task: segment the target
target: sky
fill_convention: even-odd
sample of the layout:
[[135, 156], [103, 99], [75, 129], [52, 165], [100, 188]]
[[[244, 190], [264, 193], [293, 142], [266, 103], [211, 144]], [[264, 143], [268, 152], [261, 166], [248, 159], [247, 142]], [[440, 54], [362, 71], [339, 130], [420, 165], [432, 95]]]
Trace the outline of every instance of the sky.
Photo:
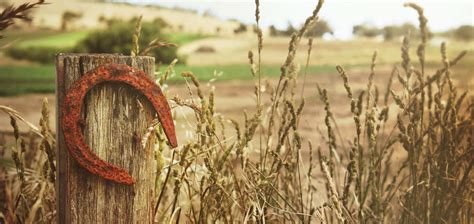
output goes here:
[[[377, 26], [382, 26], [394, 24], [402, 24], [406, 22], [417, 24], [418, 16], [414, 10], [403, 7], [403, 4], [408, 1], [398, 0], [326, 0], [320, 14], [321, 18], [329, 22], [334, 31], [334, 36], [339, 39], [349, 39], [352, 35], [352, 29], [353, 25], [365, 23]], [[223, 19], [236, 19], [247, 24], [253, 24], [255, 20], [255, 4], [254, 0], [141, 0], [121, 0], [127, 2], [141, 4], [154, 4], [167, 7], [178, 7], [196, 10], [200, 13], [209, 11], [214, 15]], [[451, 28], [463, 25], [474, 25], [473, 11], [474, 5], [474, 1], [464, 0], [415, 0], [411, 1], [425, 8], [425, 16], [429, 19], [428, 26], [433, 32], [445, 31]], [[274, 24], [277, 28], [283, 29], [287, 27], [289, 22], [295, 26], [300, 26], [311, 13], [317, 4], [317, 0], [260, 0], [261, 21], [261, 25], [267, 27]]]

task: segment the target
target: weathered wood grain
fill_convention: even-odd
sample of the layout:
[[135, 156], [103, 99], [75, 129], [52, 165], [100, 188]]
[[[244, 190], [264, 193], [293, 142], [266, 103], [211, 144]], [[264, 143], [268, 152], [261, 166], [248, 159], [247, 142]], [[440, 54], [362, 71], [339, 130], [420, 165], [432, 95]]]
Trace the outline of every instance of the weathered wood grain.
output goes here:
[[116, 83], [106, 83], [93, 88], [86, 96], [82, 112], [85, 123], [84, 130], [85, 141], [99, 157], [128, 171], [136, 181], [135, 185], [129, 186], [119, 184], [105, 180], [98, 176], [91, 174], [81, 167], [77, 163], [69, 154], [65, 145], [59, 121], [62, 117], [61, 110], [65, 94], [72, 83], [87, 72], [99, 66], [110, 63], [126, 64], [142, 70], [152, 77], [154, 70], [154, 57], [134, 57], [106, 54], [61, 54], [56, 57], [57, 81], [57, 150], [58, 166], [57, 191], [58, 217], [59, 223], [151, 223], [154, 197], [155, 163], [153, 156], [153, 151], [150, 147], [142, 148], [140, 141], [154, 115], [153, 109], [145, 97], [135, 91], [127, 85]]

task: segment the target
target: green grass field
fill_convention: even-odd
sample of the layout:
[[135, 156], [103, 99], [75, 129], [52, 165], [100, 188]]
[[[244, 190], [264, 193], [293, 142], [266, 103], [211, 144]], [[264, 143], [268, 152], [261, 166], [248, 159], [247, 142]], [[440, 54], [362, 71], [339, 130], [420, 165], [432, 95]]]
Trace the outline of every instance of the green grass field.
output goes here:
[[65, 47], [63, 48], [70, 47], [74, 47], [78, 42], [86, 37], [88, 33], [88, 31], [77, 31], [75, 32], [57, 33], [50, 35], [45, 35], [44, 37], [26, 40], [19, 43], [18, 46], [21, 47]]
[[[5, 33], [5, 39], [0, 40], [0, 44], [5, 44], [10, 42], [14, 42], [16, 47], [45, 47], [66, 48], [73, 47], [80, 41], [86, 37], [90, 31], [84, 30], [86, 31], [73, 31], [69, 32], [51, 31], [19, 32], [14, 31]], [[205, 38], [210, 36], [196, 34], [178, 33], [174, 33], [172, 34], [166, 34], [167, 41], [181, 45], [196, 40]]]
[[39, 66], [0, 66], [0, 95], [5, 96], [16, 95], [28, 93], [53, 93], [55, 90], [55, 69], [53, 65], [43, 65]]
[[2, 43], [6, 44], [7, 43], [13, 42], [15, 46], [20, 47], [65, 47], [72, 47], [76, 44], [81, 40], [87, 36], [88, 31], [74, 31], [68, 32], [52, 31], [48, 31], [47, 30], [43, 31], [28, 32], [22, 31], [13, 31], [4, 33], [5, 39], [0, 40], [0, 44]]
[[[29, 93], [53, 93], [55, 90], [55, 69], [54, 65], [36, 65], [32, 66], [0, 66], [0, 96], [8, 96]], [[177, 65], [175, 68], [175, 74], [169, 79], [173, 83], [180, 83], [185, 81], [180, 75], [182, 71], [191, 71], [202, 81], [208, 81], [216, 77], [215, 74], [222, 74], [216, 78], [217, 81], [234, 80], [249, 80], [253, 79], [248, 65], [243, 64], [241, 65], [210, 66], [197, 66]], [[318, 65], [308, 67], [308, 74], [333, 73], [335, 67], [327, 65]], [[277, 66], [262, 66], [262, 74], [266, 77], [278, 77], [280, 74], [280, 68]], [[163, 72], [167, 67], [164, 66], [159, 69]]]
[[[49, 65], [42, 65], [0, 66], [0, 96], [8, 96], [29, 93], [53, 93], [55, 90], [55, 66], [51, 64]], [[242, 64], [214, 66], [192, 66], [179, 64], [175, 68], [175, 72], [169, 80], [173, 83], [180, 83], [185, 81], [180, 75], [182, 71], [191, 71], [203, 82], [216, 78], [217, 81], [236, 80], [252, 80], [253, 78], [250, 72], [250, 67], [246, 64]], [[458, 86], [464, 89], [470, 88], [470, 80], [472, 80], [472, 72], [474, 55], [471, 50], [453, 71], [453, 77], [461, 81]], [[334, 64], [327, 65], [310, 65], [308, 69], [308, 74], [312, 75], [323, 74], [333, 74], [337, 76]], [[280, 66], [266, 65], [262, 67], [262, 75], [265, 77], [278, 77], [280, 74]], [[369, 64], [357, 64], [355, 65], [346, 65], [345, 68], [368, 68]], [[438, 67], [441, 63], [427, 63], [428, 69]], [[159, 70], [164, 73], [167, 65], [162, 65]]]
[[[381, 42], [354, 40], [355, 41], [317, 43], [314, 48], [314, 52], [311, 61], [312, 65], [308, 69], [309, 74], [336, 74], [335, 65], [341, 63], [345, 68], [352, 67], [360, 67], [367, 68], [374, 49], [379, 49], [379, 54], [377, 61], [377, 66], [391, 66], [400, 60], [399, 43], [393, 42]], [[0, 95], [4, 96], [28, 93], [54, 93], [55, 70], [54, 65], [3, 65], [0, 68]], [[181, 82], [185, 80], [178, 75], [184, 71], [192, 71], [200, 80], [205, 81], [215, 78], [215, 74], [223, 74], [217, 78], [218, 81], [229, 80], [253, 80], [248, 63], [244, 61], [236, 64], [224, 65], [202, 65], [198, 66], [180, 65], [175, 66], [175, 75], [170, 78], [171, 82]], [[47, 46], [64, 47], [73, 46], [87, 35], [87, 31], [81, 31], [62, 33], [47, 31], [29, 33], [19, 33], [12, 32], [4, 34], [7, 38], [0, 40], [0, 44], [16, 40], [15, 45], [23, 47], [36, 46]], [[448, 54], [451, 59], [465, 48], [469, 52], [457, 67], [455, 76], [461, 81], [459, 86], [468, 89], [471, 85], [474, 56], [473, 43], [451, 42], [448, 46]], [[196, 40], [207, 37], [202, 35], [181, 34], [167, 34], [168, 41], [181, 45]], [[428, 67], [434, 68], [441, 64], [439, 57], [439, 47], [431, 44], [426, 51]], [[262, 74], [266, 77], [277, 77], [280, 73], [279, 64], [262, 66]], [[288, 51], [285, 47], [270, 42], [268, 48], [278, 53]], [[304, 62], [306, 56], [301, 53], [299, 61]], [[412, 51], [416, 51], [417, 43], [412, 43]], [[415, 64], [419, 63], [416, 57], [411, 60]], [[162, 66], [159, 70], [164, 71], [167, 66]]]
[[[30, 93], [53, 93], [55, 90], [55, 70], [54, 65], [26, 65], [16, 66], [2, 65], [0, 68], [0, 96], [6, 96]], [[59, 31], [37, 31], [33, 32], [17, 31], [11, 31], [4, 34], [5, 38], [0, 40], [0, 46], [5, 44], [12, 43], [16, 46], [21, 48], [34, 47], [46, 47], [67, 48], [74, 47], [80, 41], [86, 37], [89, 31], [57, 32]], [[167, 34], [168, 41], [180, 45], [196, 40], [208, 37], [203, 35], [179, 33], [177, 34]], [[211, 78], [214, 70], [210, 67], [196, 68], [189, 68], [178, 64], [177, 71], [194, 70], [201, 72], [206, 80]], [[243, 66], [228, 66], [222, 69], [225, 73], [236, 74], [236, 77], [245, 77], [242, 71]], [[179, 82], [179, 77], [174, 78]]]
[[165, 34], [165, 38], [167, 38], [167, 41], [180, 45], [191, 42], [197, 40], [209, 37], [211, 36], [196, 34], [178, 33], [173, 33], [171, 34]]

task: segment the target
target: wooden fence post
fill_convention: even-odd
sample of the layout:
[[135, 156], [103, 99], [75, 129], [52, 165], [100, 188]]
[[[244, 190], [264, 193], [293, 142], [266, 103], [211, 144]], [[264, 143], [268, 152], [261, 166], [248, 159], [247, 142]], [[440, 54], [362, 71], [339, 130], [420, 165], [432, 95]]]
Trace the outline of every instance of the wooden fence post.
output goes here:
[[56, 58], [57, 84], [57, 162], [58, 170], [56, 187], [58, 219], [60, 223], [152, 223], [153, 219], [155, 168], [153, 149], [149, 147], [143, 148], [140, 140], [154, 116], [153, 108], [146, 98], [125, 84], [113, 83], [107, 83], [94, 87], [87, 95], [84, 100], [84, 106], [81, 111], [84, 121], [84, 137], [86, 142], [95, 153], [102, 159], [126, 170], [137, 182], [133, 185], [124, 185], [109, 181], [88, 172], [80, 166], [68, 153], [60, 123], [62, 116], [61, 108], [67, 91], [73, 82], [89, 71], [97, 67], [111, 63], [124, 64], [143, 70], [149, 76], [154, 75], [154, 57], [136, 57], [106, 54], [59, 54]]

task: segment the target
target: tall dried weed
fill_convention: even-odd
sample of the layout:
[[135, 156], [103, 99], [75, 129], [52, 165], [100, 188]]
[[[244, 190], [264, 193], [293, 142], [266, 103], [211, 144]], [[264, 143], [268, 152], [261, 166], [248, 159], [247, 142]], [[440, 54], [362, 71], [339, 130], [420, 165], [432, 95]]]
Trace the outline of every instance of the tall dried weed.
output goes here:
[[[461, 59], [465, 51], [451, 61], [446, 53], [446, 43], [440, 49], [443, 66], [432, 75], [425, 71], [426, 21], [421, 7], [411, 3], [406, 5], [419, 12], [421, 40], [416, 52], [419, 63], [412, 63], [410, 55], [410, 37], [405, 37], [401, 47], [402, 62], [394, 68], [381, 102], [379, 98], [381, 88], [375, 85], [377, 52], [373, 56], [366, 90], [356, 92], [351, 88], [350, 75], [342, 66], [335, 67], [342, 79], [354, 125], [354, 136], [338, 134], [337, 119], [331, 110], [331, 100], [327, 90], [318, 85], [317, 89], [324, 109], [326, 131], [318, 144], [304, 141], [299, 134], [299, 123], [305, 103], [302, 93], [299, 99], [295, 94], [300, 72], [295, 59], [297, 48], [308, 26], [316, 20], [324, 1], [319, 1], [313, 13], [299, 30], [293, 34], [289, 43], [288, 55], [281, 67], [281, 73], [276, 86], [268, 85], [263, 91], [261, 64], [263, 37], [259, 24], [260, 16], [260, 2], [256, 0], [257, 44], [257, 61], [252, 51], [249, 52], [250, 71], [256, 78], [255, 94], [256, 108], [252, 113], [244, 113], [243, 123], [226, 118], [215, 103], [213, 86], [208, 92], [193, 72], [184, 72], [180, 75], [186, 79], [189, 95], [184, 97], [173, 96], [174, 111], [188, 109], [194, 118], [186, 119], [192, 129], [178, 150], [170, 151], [164, 143], [163, 132], [156, 122], [150, 125], [142, 144], [155, 144], [157, 166], [155, 218], [156, 223], [182, 222], [199, 223], [285, 223], [472, 223], [472, 200], [473, 133], [474, 101], [466, 99], [467, 93], [459, 93], [452, 80], [452, 67]], [[55, 173], [54, 137], [49, 128], [47, 107], [43, 106], [40, 128], [30, 125], [34, 133], [24, 136], [20, 135], [16, 121], [25, 121], [11, 108], [1, 107], [10, 115], [14, 132], [13, 144], [2, 143], [3, 166], [1, 170], [2, 210], [0, 218], [7, 222], [31, 222], [48, 223], [56, 218], [54, 185]], [[166, 90], [166, 82], [174, 72], [175, 60], [157, 81]], [[138, 55], [139, 22], [132, 54]], [[306, 66], [308, 67], [313, 41], [309, 39]], [[317, 180], [324, 181], [326, 189], [316, 189]], [[402, 161], [395, 159], [393, 154], [406, 154]], [[309, 161], [302, 159], [302, 151], [309, 152]], [[323, 192], [327, 199], [317, 196], [317, 192]], [[399, 108], [389, 112], [393, 103]], [[392, 78], [398, 78], [399, 83], [393, 83]], [[270, 100], [268, 104], [263, 103], [265, 98]], [[350, 147], [344, 147], [350, 141]]]

